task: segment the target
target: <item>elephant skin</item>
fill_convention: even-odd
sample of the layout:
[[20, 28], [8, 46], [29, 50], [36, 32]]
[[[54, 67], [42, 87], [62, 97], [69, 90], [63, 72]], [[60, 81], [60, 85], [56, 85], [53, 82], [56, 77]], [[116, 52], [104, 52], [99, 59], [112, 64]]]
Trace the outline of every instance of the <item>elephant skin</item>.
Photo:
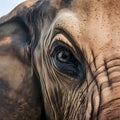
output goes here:
[[[120, 0], [44, 0], [39, 0], [33, 4], [33, 5], [21, 10], [9, 19], [1, 23], [0, 28], [0, 67], [3, 66], [0, 70], [1, 82], [1, 98], [5, 103], [1, 105], [0, 110], [6, 111], [0, 117], [4, 119], [5, 113], [9, 116], [12, 115], [11, 110], [6, 106], [12, 95], [12, 103], [10, 107], [17, 108], [15, 107], [21, 108], [18, 104], [19, 98], [27, 99], [30, 94], [31, 98], [30, 103], [40, 107], [37, 114], [41, 120], [45, 119], [50, 120], [120, 120], [120, 6]], [[25, 113], [30, 112], [32, 119], [36, 120], [34, 111], [32, 117], [30, 106], [22, 109]], [[24, 116], [25, 117], [20, 119], [30, 120], [28, 116], [16, 110], [16, 114]], [[39, 84], [36, 88], [33, 83], [36, 79]], [[12, 79], [14, 71], [16, 72], [14, 79]], [[20, 91], [20, 95], [14, 91]], [[4, 60], [7, 64], [2, 64]], [[31, 75], [30, 80], [27, 76]], [[27, 70], [32, 70], [32, 73], [31, 73]], [[29, 88], [31, 92], [27, 92]], [[35, 98], [39, 96], [40, 99]], [[16, 120], [17, 117], [12, 119]], [[26, 93], [25, 96], [22, 94]], [[27, 86], [25, 86], [24, 81]]]

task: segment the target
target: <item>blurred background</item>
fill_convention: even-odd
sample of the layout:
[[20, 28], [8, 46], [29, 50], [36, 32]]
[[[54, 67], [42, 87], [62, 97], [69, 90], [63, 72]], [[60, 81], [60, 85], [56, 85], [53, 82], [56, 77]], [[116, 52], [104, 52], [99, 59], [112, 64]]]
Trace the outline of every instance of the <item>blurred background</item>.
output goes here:
[[15, 7], [22, 2], [26, 0], [0, 0], [0, 17], [2, 17], [2, 16], [7, 14], [8, 13]]

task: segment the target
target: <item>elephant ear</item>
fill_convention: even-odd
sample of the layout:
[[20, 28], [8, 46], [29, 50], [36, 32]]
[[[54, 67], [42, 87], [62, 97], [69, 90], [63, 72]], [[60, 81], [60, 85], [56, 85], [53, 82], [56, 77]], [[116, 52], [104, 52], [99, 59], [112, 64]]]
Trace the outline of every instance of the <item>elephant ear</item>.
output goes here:
[[28, 51], [27, 46], [30, 40], [29, 30], [28, 29], [24, 22], [25, 21], [20, 20], [22, 19], [18, 17], [14, 17], [9, 20], [0, 24], [0, 52], [4, 52], [5, 54], [5, 52], [11, 54], [11, 52], [13, 52], [12, 54], [16, 54], [19, 59], [22, 60], [22, 58], [24, 63], [26, 61], [27, 62], [30, 60], [26, 60], [29, 58], [26, 58], [28, 53]]
[[7, 120], [12, 120], [13, 118], [18, 119], [23, 119], [23, 115], [25, 120], [30, 118], [34, 120], [34, 119], [38, 119], [42, 117], [44, 117], [43, 100], [42, 94], [41, 91], [40, 83], [33, 71], [31, 64], [28, 47], [30, 42], [31, 37], [30, 36], [29, 29], [26, 25], [24, 21], [19, 17], [17, 17], [17, 14], [21, 12], [28, 7], [29, 7], [34, 4], [35, 0], [30, 0], [32, 1], [27, 1], [23, 3], [17, 7], [9, 14], [0, 19], [0, 111], [3, 111], [0, 115], [1, 120], [3, 118]]
[[[28, 29], [24, 23], [21, 18], [15, 17], [24, 10], [32, 6], [36, 1], [37, 0], [28, 0], [20, 4], [16, 7], [8, 14], [0, 18], [0, 53], [5, 54], [11, 54], [10, 50], [11, 52], [14, 48], [15, 49], [17, 50], [12, 53], [16, 54], [14, 53], [16, 52], [17, 56], [19, 56], [23, 57], [24, 58], [25, 56], [20, 56], [22, 55], [23, 55], [22, 52], [20, 54], [20, 50], [17, 49], [24, 48], [25, 48], [26, 43], [27, 43], [30, 38], [29, 34], [29, 30]], [[25, 61], [25, 60], [26, 59], [22, 60]], [[23, 51], [25, 50], [21, 50]]]
[[25, 9], [29, 8], [30, 7], [36, 3], [38, 1], [36, 0], [26, 0], [26, 1], [22, 3], [17, 6], [8, 14], [0, 18], [0, 24], [5, 22], [6, 21], [10, 20], [11, 18], [15, 16], [19, 13]]

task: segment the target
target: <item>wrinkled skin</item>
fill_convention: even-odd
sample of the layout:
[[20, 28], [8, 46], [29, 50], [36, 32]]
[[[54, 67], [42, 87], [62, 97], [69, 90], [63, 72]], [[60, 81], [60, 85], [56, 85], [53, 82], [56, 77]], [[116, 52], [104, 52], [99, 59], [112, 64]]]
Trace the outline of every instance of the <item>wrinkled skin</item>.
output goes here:
[[[28, 37], [30, 35], [31, 39], [29, 44], [29, 48], [31, 60], [30, 62], [31, 66], [40, 82], [41, 90], [39, 89], [42, 93], [43, 101], [44, 101], [43, 105], [45, 109], [45, 113], [46, 119], [51, 120], [93, 120], [116, 120], [120, 119], [120, 53], [120, 1], [118, 0], [68, 0], [40, 0], [32, 7], [28, 11], [21, 13], [17, 15], [26, 26], [28, 30], [22, 29], [23, 33]], [[20, 29], [18, 26], [18, 24], [16, 28]], [[24, 40], [21, 37], [20, 40]], [[15, 23], [19, 24], [19, 22]], [[16, 87], [17, 83], [14, 87]]]

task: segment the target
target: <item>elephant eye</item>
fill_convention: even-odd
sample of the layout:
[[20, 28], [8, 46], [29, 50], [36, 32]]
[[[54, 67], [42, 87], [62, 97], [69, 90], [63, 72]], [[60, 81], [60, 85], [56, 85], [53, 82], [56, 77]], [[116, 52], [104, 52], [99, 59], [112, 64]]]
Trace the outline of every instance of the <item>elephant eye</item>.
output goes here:
[[73, 57], [73, 56], [70, 51], [69, 51], [65, 49], [61, 50], [57, 53], [56, 58], [57, 56], [57, 60], [59, 60], [61, 62], [66, 63], [70, 63], [74, 62]]
[[51, 54], [53, 62], [56, 68], [62, 72], [63, 73], [75, 78], [83, 80], [84, 72], [84, 62], [83, 64], [77, 60], [75, 56], [76, 56], [72, 49], [72, 48], [69, 47], [69, 46], [62, 42], [58, 42], [54, 44], [52, 50]]

